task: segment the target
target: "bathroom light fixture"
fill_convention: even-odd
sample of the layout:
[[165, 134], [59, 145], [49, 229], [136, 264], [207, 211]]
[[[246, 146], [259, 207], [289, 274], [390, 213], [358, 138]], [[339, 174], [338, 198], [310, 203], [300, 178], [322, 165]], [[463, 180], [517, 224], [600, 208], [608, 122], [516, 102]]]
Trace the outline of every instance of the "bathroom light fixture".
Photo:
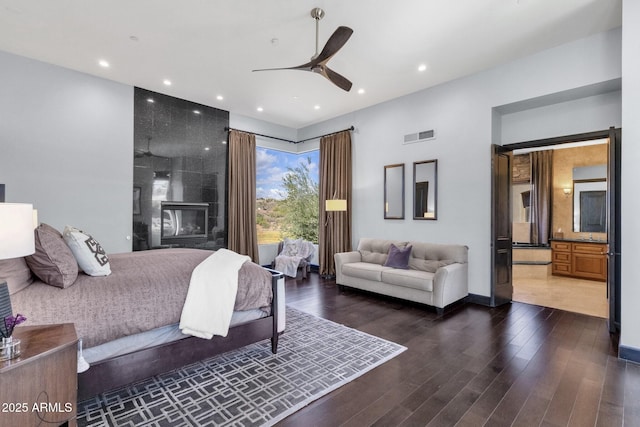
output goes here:
[[569, 187], [565, 187], [564, 189], [563, 187], [563, 193], [566, 195], [564, 196], [568, 196], [572, 193], [572, 189]]

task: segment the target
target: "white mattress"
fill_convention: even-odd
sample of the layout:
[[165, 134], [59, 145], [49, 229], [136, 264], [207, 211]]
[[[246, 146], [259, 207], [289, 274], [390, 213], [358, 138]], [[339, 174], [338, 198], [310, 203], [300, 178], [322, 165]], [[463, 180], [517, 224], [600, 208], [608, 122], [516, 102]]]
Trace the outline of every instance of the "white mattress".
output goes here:
[[[91, 348], [84, 349], [83, 352], [84, 359], [90, 364], [143, 349], [191, 337], [182, 333], [178, 327], [179, 323], [176, 323], [137, 334], [120, 338]], [[268, 316], [265, 312], [259, 309], [239, 311], [234, 311], [232, 317], [230, 327]]]

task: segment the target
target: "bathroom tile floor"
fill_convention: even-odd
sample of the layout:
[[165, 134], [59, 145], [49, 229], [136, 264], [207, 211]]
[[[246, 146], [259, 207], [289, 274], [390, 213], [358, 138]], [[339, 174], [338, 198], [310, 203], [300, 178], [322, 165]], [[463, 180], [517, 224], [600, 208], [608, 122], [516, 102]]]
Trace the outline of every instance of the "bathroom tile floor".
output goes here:
[[604, 318], [608, 318], [608, 303], [606, 293], [606, 282], [579, 279], [556, 276], [549, 276], [545, 279], [520, 277], [513, 277], [513, 300], [520, 302], [570, 311]]

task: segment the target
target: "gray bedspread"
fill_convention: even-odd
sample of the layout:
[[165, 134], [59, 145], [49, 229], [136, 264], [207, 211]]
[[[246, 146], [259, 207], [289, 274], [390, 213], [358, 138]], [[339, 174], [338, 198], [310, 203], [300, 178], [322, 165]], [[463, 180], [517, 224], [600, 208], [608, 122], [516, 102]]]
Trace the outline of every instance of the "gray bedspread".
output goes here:
[[[186, 296], [192, 269], [213, 252], [196, 249], [164, 249], [109, 255], [112, 275], [104, 277], [93, 277], [81, 274], [73, 285], [65, 289], [49, 286], [37, 280], [25, 289], [11, 296], [13, 311], [27, 316], [26, 326], [56, 323], [74, 323], [79, 337], [83, 339], [84, 346], [88, 348], [122, 337], [178, 322]], [[268, 312], [272, 297], [271, 274], [257, 264], [245, 262], [238, 274], [238, 293], [235, 307], [237, 311], [260, 308]]]

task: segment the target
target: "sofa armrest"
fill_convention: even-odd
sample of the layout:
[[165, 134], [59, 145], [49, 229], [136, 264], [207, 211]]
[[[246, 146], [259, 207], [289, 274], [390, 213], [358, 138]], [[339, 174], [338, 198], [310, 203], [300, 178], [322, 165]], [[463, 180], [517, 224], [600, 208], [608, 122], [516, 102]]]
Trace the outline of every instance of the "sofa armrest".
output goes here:
[[356, 251], [352, 251], [350, 252], [346, 252], [338, 253], [334, 254], [335, 267], [336, 275], [336, 284], [343, 284], [342, 266], [348, 263], [361, 262], [361, 256], [360, 252]]
[[440, 268], [435, 272], [433, 287], [433, 302], [436, 307], [442, 308], [468, 295], [468, 263], [455, 263]]

